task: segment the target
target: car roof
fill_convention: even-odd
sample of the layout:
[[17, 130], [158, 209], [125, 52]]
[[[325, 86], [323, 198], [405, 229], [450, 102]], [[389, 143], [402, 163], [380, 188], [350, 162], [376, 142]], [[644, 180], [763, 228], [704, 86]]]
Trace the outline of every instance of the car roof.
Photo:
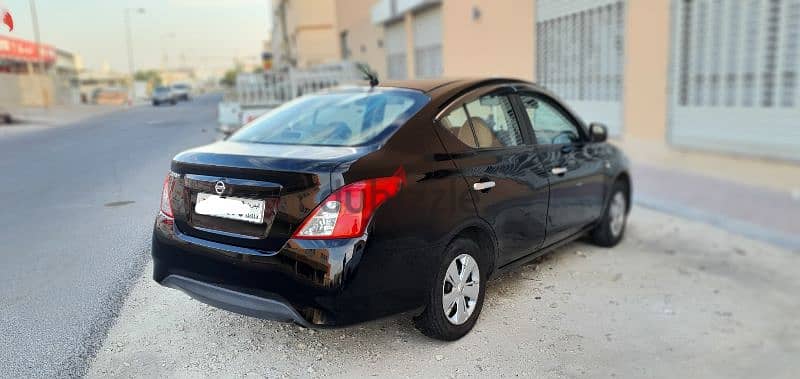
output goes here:
[[403, 88], [416, 90], [424, 92], [432, 97], [437, 97], [441, 95], [447, 96], [448, 94], [461, 92], [485, 85], [508, 84], [521, 84], [528, 85], [541, 90], [546, 91], [544, 88], [536, 84], [525, 80], [513, 78], [493, 77], [487, 77], [483, 78], [451, 78], [416, 80], [406, 80], [384, 81], [380, 82], [379, 87], [394, 88]]
[[423, 92], [428, 93], [437, 88], [461, 81], [463, 79], [449, 79], [443, 78], [441, 79], [409, 80], [389, 80], [380, 82], [379, 87], [402, 88], [417, 90]]

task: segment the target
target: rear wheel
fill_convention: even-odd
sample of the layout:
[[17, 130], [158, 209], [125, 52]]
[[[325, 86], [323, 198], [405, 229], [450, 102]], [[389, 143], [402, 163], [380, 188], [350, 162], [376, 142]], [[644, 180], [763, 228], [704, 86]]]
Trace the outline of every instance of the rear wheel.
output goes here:
[[8, 115], [3, 115], [3, 119], [4, 123], [9, 124], [11, 124], [13, 121], [11, 115], [6, 114]]
[[464, 336], [473, 328], [481, 311], [484, 299], [486, 274], [489, 270], [477, 244], [473, 241], [462, 237], [453, 241], [446, 250], [427, 300], [426, 309], [414, 319], [416, 327], [424, 334], [433, 338], [449, 341], [456, 340]]
[[606, 247], [610, 247], [614, 246], [620, 242], [624, 234], [629, 206], [628, 186], [623, 181], [617, 181], [613, 186], [610, 200], [603, 215], [599, 225], [593, 231], [591, 236], [594, 243], [600, 246]]

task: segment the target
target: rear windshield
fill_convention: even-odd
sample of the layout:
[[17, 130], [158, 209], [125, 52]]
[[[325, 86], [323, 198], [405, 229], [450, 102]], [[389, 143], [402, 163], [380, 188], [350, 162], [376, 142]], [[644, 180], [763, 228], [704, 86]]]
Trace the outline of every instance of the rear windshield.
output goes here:
[[157, 92], [168, 92], [169, 90], [169, 88], [167, 87], [156, 87], [154, 91]]
[[371, 90], [343, 90], [304, 96], [283, 105], [248, 124], [230, 138], [231, 141], [261, 143], [305, 145], [342, 146], [355, 146], [369, 144], [386, 139], [430, 100], [427, 96], [418, 91], [399, 89], [373, 89]]

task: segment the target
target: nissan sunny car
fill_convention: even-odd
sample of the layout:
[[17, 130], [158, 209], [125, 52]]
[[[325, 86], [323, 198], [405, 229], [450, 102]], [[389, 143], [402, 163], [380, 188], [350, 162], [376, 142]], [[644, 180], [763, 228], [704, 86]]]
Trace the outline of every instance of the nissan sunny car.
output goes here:
[[316, 327], [339, 327], [403, 312], [413, 312], [416, 327], [426, 335], [443, 340], [456, 340], [470, 331], [480, 316], [487, 279], [585, 235], [600, 246], [615, 246], [623, 236], [632, 192], [627, 160], [619, 150], [606, 142], [606, 128], [600, 124], [585, 125], [557, 96], [530, 82], [506, 79], [385, 82], [374, 86], [339, 88], [300, 97], [251, 122], [224, 141], [182, 152], [174, 157], [165, 182], [153, 237], [154, 279], [162, 285], [178, 289], [207, 304], [246, 315]]

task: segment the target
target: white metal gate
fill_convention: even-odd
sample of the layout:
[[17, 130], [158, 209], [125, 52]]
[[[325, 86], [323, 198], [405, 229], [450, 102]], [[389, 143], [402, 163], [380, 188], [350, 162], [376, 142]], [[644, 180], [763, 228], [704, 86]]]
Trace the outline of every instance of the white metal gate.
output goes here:
[[538, 0], [537, 4], [536, 57], [536, 80], [560, 96], [587, 122], [601, 122], [607, 124], [611, 135], [620, 135], [622, 131], [622, 102], [625, 18], [625, 2], [621, 0]]
[[673, 0], [673, 25], [671, 77], [671, 108], [669, 136], [671, 143], [686, 147], [794, 160], [800, 160], [800, 90], [798, 86], [798, 77], [800, 45], [800, 0]]
[[417, 79], [426, 78], [433, 78], [440, 77], [443, 71], [442, 58], [442, 18], [440, 6], [435, 6], [414, 15], [413, 27], [414, 35], [414, 44], [415, 76]]
[[407, 66], [406, 37], [405, 26], [402, 20], [386, 25], [385, 28], [384, 43], [387, 61], [387, 75], [389, 79], [407, 79]]

